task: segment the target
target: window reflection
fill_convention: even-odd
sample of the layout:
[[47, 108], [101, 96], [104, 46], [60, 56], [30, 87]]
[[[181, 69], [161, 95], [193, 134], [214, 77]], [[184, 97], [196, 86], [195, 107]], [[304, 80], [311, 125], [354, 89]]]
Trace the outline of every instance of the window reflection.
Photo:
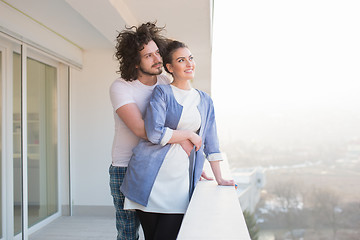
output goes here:
[[57, 105], [56, 68], [30, 58], [27, 59], [27, 79], [28, 83], [27, 96], [27, 105], [28, 151], [28, 198], [29, 226], [32, 226], [45, 218], [57, 212], [58, 201], [57, 188]]

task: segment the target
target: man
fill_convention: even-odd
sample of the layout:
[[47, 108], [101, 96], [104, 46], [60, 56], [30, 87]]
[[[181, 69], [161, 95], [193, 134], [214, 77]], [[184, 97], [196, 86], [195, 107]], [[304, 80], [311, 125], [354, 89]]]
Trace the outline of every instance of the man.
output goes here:
[[[132, 155], [132, 150], [137, 144], [140, 138], [146, 139], [146, 135], [143, 118], [142, 117], [149, 102], [150, 96], [154, 88], [158, 84], [169, 84], [170, 80], [165, 75], [161, 75], [163, 66], [161, 54], [166, 44], [166, 39], [160, 34], [163, 29], [158, 27], [153, 23], [148, 22], [136, 27], [127, 28], [118, 35], [115, 55], [120, 64], [119, 71], [121, 78], [116, 79], [112, 84], [110, 88], [110, 96], [112, 105], [114, 110], [115, 132], [112, 150], [112, 163], [109, 169], [111, 193], [116, 211], [116, 226], [118, 233], [117, 240], [129, 240], [138, 239], [138, 235], [139, 221], [135, 212], [131, 211], [123, 210], [124, 196], [121, 192], [120, 189], [130, 159]], [[193, 145], [189, 140], [180, 143], [187, 154], [190, 155]]]

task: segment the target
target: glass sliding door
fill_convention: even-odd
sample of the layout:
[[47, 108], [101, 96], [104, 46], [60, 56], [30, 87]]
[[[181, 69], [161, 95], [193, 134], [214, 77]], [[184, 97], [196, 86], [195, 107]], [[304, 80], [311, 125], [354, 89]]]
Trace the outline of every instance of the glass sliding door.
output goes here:
[[[28, 211], [28, 227], [30, 227], [58, 211], [58, 199], [57, 134], [57, 69], [40, 61], [28, 57], [26, 61], [27, 67], [27, 87], [26, 91], [27, 99], [27, 168], [28, 205], [26, 206]], [[14, 235], [21, 233], [22, 225], [22, 212], [23, 208], [21, 200], [22, 198], [22, 190], [21, 179], [22, 174], [21, 153], [22, 145], [21, 136], [21, 116], [25, 113], [21, 113], [21, 55], [14, 52], [13, 59], [13, 129], [14, 167]]]
[[9, 239], [14, 235], [18, 235], [22, 230], [22, 219], [21, 215], [22, 211], [22, 199], [21, 159], [22, 155], [21, 130], [21, 45], [4, 37], [0, 33], [0, 117], [0, 189], [0, 220], [3, 224], [0, 224], [0, 238]]
[[58, 208], [57, 155], [57, 69], [54, 67], [31, 58], [27, 58], [27, 133], [28, 165], [28, 203], [29, 227], [57, 212]]
[[0, 49], [0, 240], [3, 236], [3, 220], [2, 222], [3, 216], [3, 212], [2, 208], [3, 198], [2, 179], [2, 160], [3, 162], [2, 155], [2, 145], [3, 141], [2, 140], [2, 126], [3, 128], [2, 119], [2, 113], [3, 109], [2, 105], [3, 103], [2, 98], [3, 100], [2, 89], [2, 83], [3, 85], [2, 76], [2, 62], [3, 64], [2, 56], [2, 52]]
[[[7, 239], [27, 239], [30, 234], [59, 216], [59, 187], [58, 176], [59, 172], [58, 161], [58, 134], [60, 121], [67, 123], [67, 115], [59, 120], [58, 111], [65, 112], [65, 109], [59, 109], [58, 95], [59, 89], [67, 90], [67, 80], [68, 74], [67, 70], [68, 66], [37, 50], [0, 32], [0, 240]], [[68, 138], [68, 133], [63, 125], [63, 130], [60, 135], [62, 142]], [[60, 155], [61, 159], [68, 160]]]
[[22, 146], [21, 131], [22, 127], [21, 122], [21, 62], [21, 55], [17, 52], [13, 52], [13, 110], [13, 186], [14, 220], [14, 235], [21, 233], [22, 227], [22, 169], [22, 164], [21, 160], [22, 154]]

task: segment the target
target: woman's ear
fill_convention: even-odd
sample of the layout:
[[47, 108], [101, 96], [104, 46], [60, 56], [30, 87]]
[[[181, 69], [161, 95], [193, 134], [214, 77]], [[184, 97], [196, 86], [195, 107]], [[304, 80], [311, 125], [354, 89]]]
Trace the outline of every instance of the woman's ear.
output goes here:
[[169, 63], [167, 63], [166, 66], [169, 72], [172, 73], [173, 73], [172, 65]]

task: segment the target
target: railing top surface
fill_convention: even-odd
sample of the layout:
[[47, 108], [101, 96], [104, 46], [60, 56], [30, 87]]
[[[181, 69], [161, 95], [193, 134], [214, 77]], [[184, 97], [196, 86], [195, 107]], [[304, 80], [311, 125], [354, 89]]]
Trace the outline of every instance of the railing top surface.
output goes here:
[[[229, 240], [233, 239], [246, 240], [250, 240], [250, 238], [239, 201], [237, 197], [235, 188], [232, 186], [218, 186], [216, 181], [200, 181], [195, 190], [185, 216], [178, 236], [178, 240], [195, 240], [210, 239]], [[225, 170], [225, 175], [229, 176], [228, 167], [226, 162], [222, 165], [222, 169]]]

